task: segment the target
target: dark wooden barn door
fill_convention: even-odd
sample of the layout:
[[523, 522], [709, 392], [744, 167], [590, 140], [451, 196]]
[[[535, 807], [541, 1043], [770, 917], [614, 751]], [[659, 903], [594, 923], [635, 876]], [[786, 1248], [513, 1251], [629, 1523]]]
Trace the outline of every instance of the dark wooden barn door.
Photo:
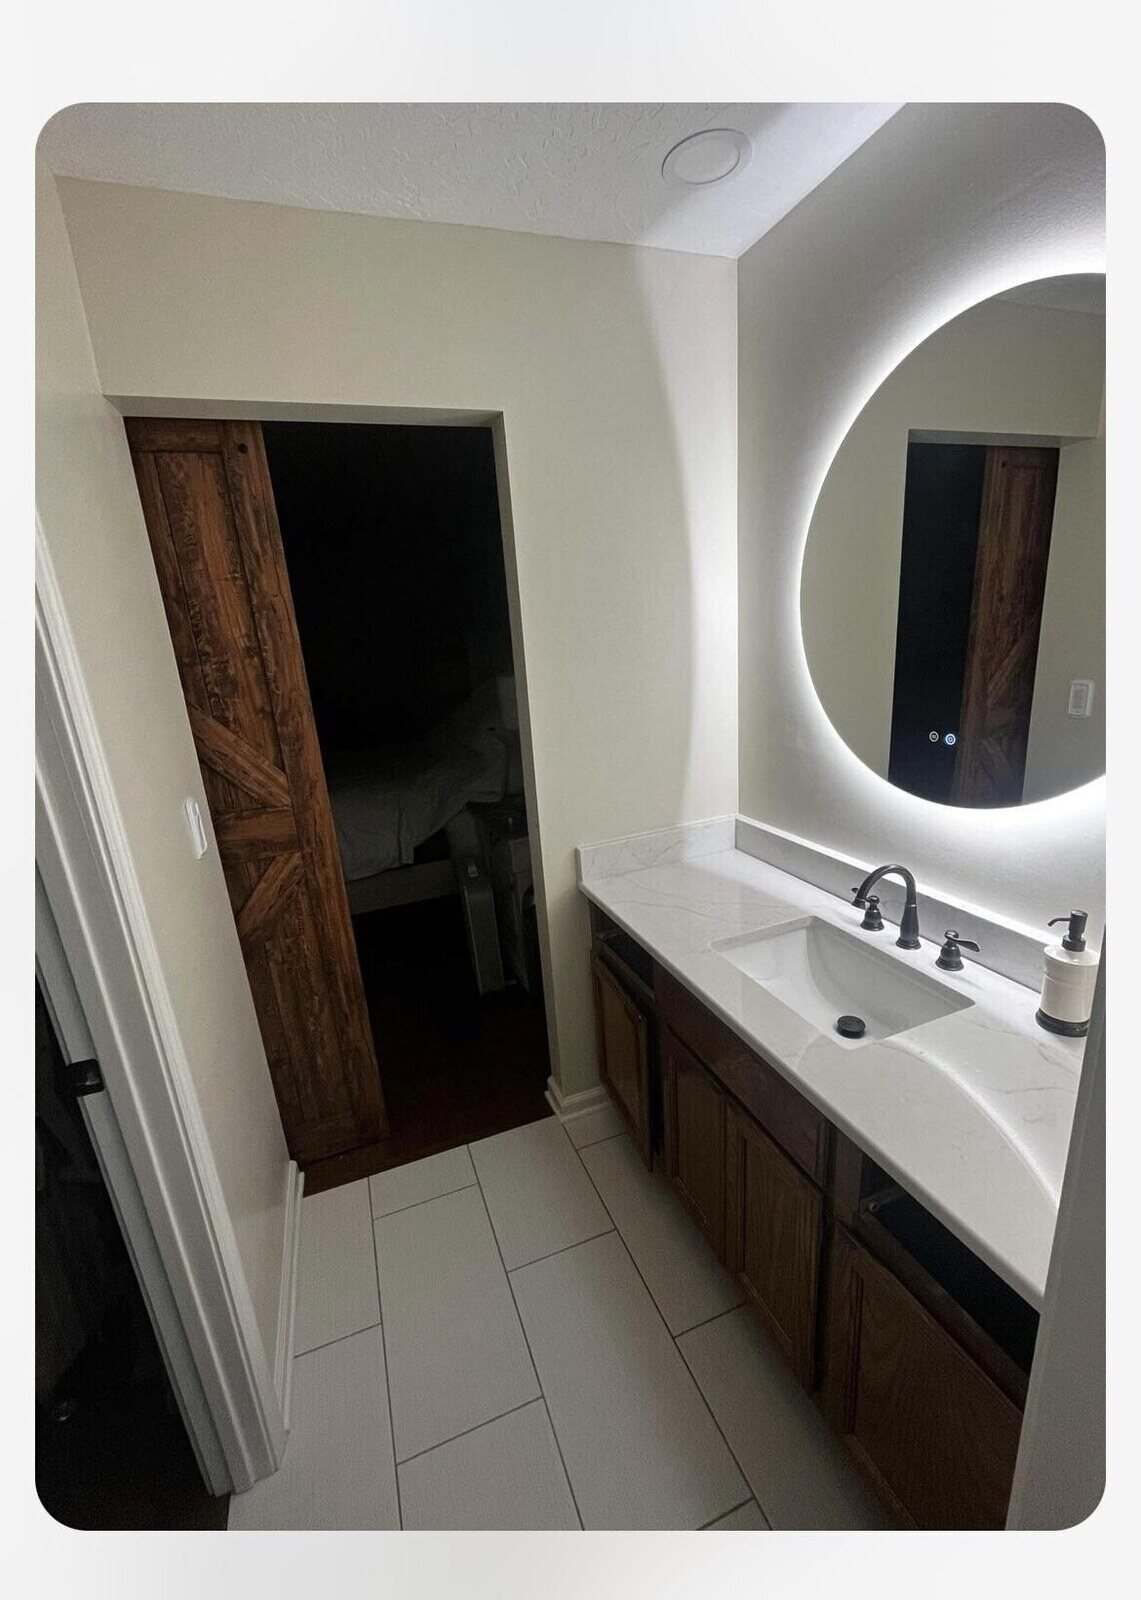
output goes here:
[[981, 500], [973, 598], [951, 799], [954, 804], [973, 806], [1018, 805], [1021, 801], [1058, 471], [1057, 449], [996, 446], [987, 449]]
[[375, 1140], [388, 1133], [382, 1094], [260, 428], [254, 423], [129, 419], [127, 432], [194, 739], [289, 1151], [304, 1164]]

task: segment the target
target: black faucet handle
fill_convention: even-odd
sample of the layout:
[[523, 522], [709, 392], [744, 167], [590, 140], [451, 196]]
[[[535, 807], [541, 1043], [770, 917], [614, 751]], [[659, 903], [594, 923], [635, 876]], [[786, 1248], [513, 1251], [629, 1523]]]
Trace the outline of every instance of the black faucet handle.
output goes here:
[[870, 893], [862, 903], [865, 909], [865, 915], [860, 925], [863, 930], [870, 931], [882, 931], [884, 926], [879, 908], [880, 896]]
[[935, 963], [939, 967], [950, 971], [962, 970], [963, 964], [960, 952], [964, 948], [979, 953], [980, 947], [976, 942], [960, 937], [957, 930], [949, 929], [945, 931], [945, 941]]

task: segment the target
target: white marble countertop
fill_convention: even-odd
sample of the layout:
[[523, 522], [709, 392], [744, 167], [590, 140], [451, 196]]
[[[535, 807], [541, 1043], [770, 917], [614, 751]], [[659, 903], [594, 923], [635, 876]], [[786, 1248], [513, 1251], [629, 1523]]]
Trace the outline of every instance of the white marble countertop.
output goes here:
[[970, 1007], [886, 1039], [849, 1045], [822, 1034], [711, 948], [712, 942], [812, 915], [857, 933], [862, 913], [842, 900], [734, 848], [703, 856], [586, 878], [581, 889], [829, 1118], [1034, 1306], [1041, 1307], [1085, 1042], [1048, 1035], [1034, 1021], [1037, 993], [965, 959], [964, 971], [950, 974], [934, 968], [939, 943], [925, 938], [920, 951], [898, 950], [891, 927], [875, 947], [974, 1001]]

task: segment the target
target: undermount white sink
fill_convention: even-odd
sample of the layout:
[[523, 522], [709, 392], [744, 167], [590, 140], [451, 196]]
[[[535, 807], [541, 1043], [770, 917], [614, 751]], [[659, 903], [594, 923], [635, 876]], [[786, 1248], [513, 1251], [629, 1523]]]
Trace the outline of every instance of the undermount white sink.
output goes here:
[[[749, 978], [836, 1042], [848, 1045], [884, 1039], [971, 1006], [973, 1002], [925, 973], [918, 972], [875, 946], [876, 934], [854, 935], [814, 916], [776, 928], [713, 942], [712, 948]], [[865, 1026], [861, 1038], [844, 1038], [836, 1030], [840, 1016], [861, 1018]], [[913, 954], [915, 960], [930, 960], [927, 949]], [[886, 930], [879, 938], [890, 938]]]

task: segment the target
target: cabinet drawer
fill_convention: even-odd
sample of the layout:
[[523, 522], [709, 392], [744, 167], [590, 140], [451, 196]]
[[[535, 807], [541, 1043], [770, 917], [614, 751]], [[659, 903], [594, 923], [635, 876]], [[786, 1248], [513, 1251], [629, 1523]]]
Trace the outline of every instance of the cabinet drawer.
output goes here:
[[998, 1529], [1004, 1526], [1021, 1426], [1020, 1411], [906, 1289], [841, 1227], [835, 1231], [829, 1299], [825, 1403], [830, 1422], [897, 1511], [922, 1529]]
[[627, 1121], [636, 1145], [648, 1167], [652, 1162], [651, 1063], [650, 1019], [645, 1009], [621, 983], [608, 963], [595, 952], [591, 960], [599, 1072], [601, 1079]]
[[662, 1035], [661, 1060], [663, 1111], [663, 1170], [719, 1254], [723, 1254], [725, 1225], [726, 1096], [718, 1083], [667, 1030]]
[[825, 1184], [829, 1144], [829, 1124], [822, 1114], [683, 986], [658, 966], [655, 970], [655, 993], [660, 1020], [708, 1067], [740, 1103], [759, 1121], [772, 1137], [817, 1184]]
[[640, 994], [644, 988], [646, 994], [652, 994], [653, 980], [653, 957], [598, 907], [591, 904], [592, 939], [595, 950], [604, 951], [619, 975]]
[[749, 1117], [730, 1106], [727, 1110], [726, 1143], [726, 1262], [750, 1295], [801, 1383], [809, 1392], [815, 1387], [817, 1306], [824, 1221], [824, 1195]]

